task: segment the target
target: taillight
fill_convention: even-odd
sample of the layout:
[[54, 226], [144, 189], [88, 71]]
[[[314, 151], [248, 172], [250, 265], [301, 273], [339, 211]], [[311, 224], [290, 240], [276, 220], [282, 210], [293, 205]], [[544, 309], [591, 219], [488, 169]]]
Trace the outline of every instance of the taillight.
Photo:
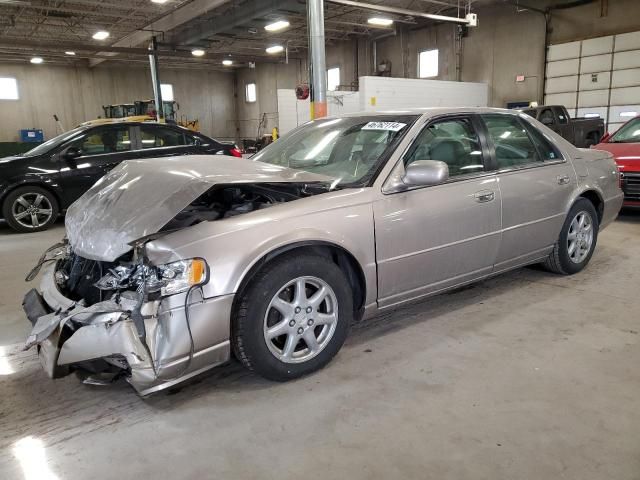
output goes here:
[[242, 152], [236, 147], [233, 148], [229, 150], [230, 154], [235, 157], [242, 158]]

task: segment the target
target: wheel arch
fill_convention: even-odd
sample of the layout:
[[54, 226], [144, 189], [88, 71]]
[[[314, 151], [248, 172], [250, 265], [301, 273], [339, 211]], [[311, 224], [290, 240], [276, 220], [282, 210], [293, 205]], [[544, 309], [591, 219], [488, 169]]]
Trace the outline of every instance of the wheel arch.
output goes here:
[[599, 225], [602, 221], [604, 212], [604, 201], [601, 194], [597, 190], [593, 189], [589, 189], [580, 193], [576, 200], [580, 198], [584, 198], [588, 200], [593, 204], [598, 216], [598, 221]]
[[296, 250], [310, 252], [325, 256], [337, 265], [346, 273], [347, 279], [354, 293], [354, 309], [356, 313], [362, 313], [365, 304], [367, 288], [364, 270], [354, 255], [343, 247], [331, 242], [320, 240], [303, 240], [280, 246], [266, 253], [252, 265], [239, 282], [234, 301], [234, 310], [236, 301], [242, 297], [242, 293], [259, 271], [271, 262], [285, 254]]

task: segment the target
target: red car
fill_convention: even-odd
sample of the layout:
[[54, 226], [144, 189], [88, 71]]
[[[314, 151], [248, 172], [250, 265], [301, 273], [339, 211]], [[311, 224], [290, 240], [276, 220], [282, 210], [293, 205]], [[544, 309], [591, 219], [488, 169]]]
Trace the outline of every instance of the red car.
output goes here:
[[640, 115], [625, 123], [615, 134], [607, 134], [601, 139], [600, 143], [590, 148], [604, 150], [612, 153], [619, 168], [621, 173], [621, 185], [624, 192], [624, 207], [640, 207]]

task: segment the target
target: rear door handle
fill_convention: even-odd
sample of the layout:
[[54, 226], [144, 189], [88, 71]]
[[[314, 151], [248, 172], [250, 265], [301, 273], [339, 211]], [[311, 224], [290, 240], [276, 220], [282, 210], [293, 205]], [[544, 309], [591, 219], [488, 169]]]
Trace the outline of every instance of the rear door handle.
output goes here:
[[476, 202], [483, 203], [489, 202], [493, 201], [495, 197], [495, 193], [493, 191], [487, 190], [483, 190], [485, 191], [480, 191], [475, 193], [474, 196]]
[[559, 185], [565, 185], [570, 183], [570, 177], [567, 175], [563, 175], [565, 176], [557, 176], [556, 178]]

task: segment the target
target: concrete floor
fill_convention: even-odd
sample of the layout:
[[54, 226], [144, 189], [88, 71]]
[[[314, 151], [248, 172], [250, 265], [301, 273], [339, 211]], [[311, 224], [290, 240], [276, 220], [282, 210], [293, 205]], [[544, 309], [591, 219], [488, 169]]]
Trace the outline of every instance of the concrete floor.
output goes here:
[[257, 479], [319, 478], [550, 479], [640, 479], [640, 325], [638, 285], [640, 268], [640, 214], [627, 214], [602, 233], [596, 253], [587, 270], [573, 277], [558, 277], [537, 269], [526, 268], [404, 309], [355, 327], [342, 352], [324, 371], [286, 385], [267, 382], [233, 364], [214, 370], [178, 392], [162, 393], [142, 401], [125, 382], [104, 388], [82, 386], [74, 376], [51, 382], [41, 371], [33, 351], [21, 352], [19, 346], [28, 328], [19, 306], [26, 286], [21, 279], [44, 248], [61, 238], [62, 227], [40, 234], [16, 235], [0, 224], [0, 438], [0, 479], [210, 478]]

